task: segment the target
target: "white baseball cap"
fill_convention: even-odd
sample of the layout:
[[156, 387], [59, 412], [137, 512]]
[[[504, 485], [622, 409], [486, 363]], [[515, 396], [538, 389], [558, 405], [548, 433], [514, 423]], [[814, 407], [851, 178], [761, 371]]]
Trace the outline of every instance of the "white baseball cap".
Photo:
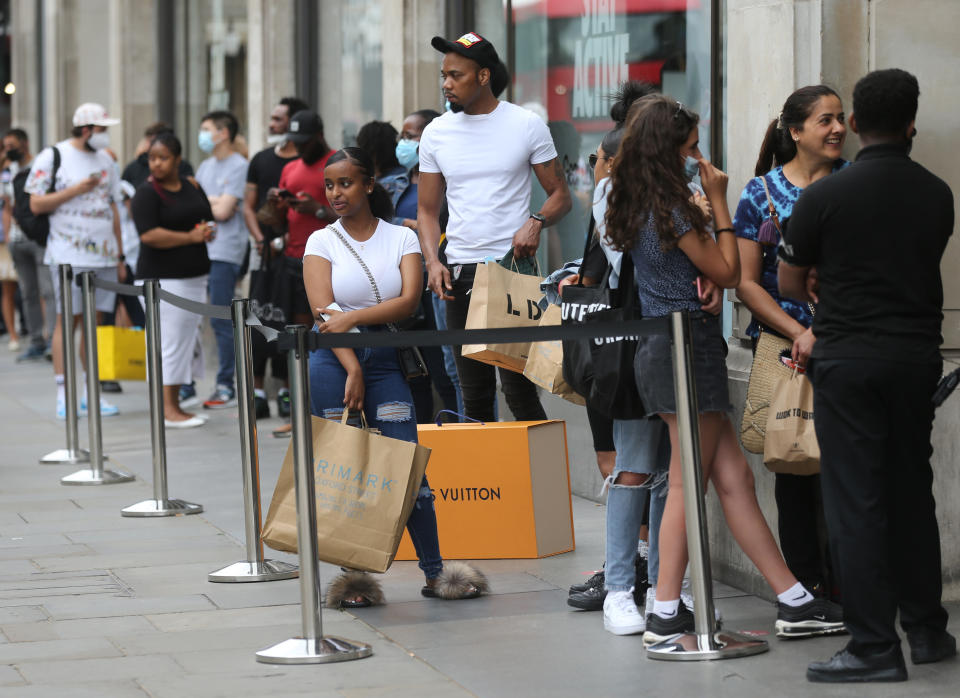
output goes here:
[[108, 127], [119, 124], [121, 120], [108, 117], [106, 109], [102, 105], [95, 103], [84, 103], [75, 110], [73, 117], [73, 123], [74, 127], [89, 125]]

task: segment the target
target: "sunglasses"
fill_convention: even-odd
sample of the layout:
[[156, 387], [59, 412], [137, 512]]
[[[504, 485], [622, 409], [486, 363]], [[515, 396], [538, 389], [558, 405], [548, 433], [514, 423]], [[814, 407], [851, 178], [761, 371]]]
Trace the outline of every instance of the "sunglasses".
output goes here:
[[612, 159], [605, 156], [601, 158], [595, 153], [593, 153], [588, 156], [588, 164], [591, 169], [595, 169], [597, 163], [600, 159], [607, 160]]

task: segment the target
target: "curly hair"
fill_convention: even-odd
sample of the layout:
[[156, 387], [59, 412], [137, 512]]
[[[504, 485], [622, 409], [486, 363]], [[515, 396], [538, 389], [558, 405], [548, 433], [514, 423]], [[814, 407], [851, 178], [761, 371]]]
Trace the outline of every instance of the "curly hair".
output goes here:
[[642, 98], [657, 93], [656, 88], [648, 82], [635, 80], [630, 80], [622, 83], [617, 91], [611, 96], [613, 100], [610, 110], [610, 115], [615, 124], [615, 128], [608, 132], [601, 141], [601, 147], [608, 158], [616, 154], [623, 136], [624, 125], [633, 103]]
[[763, 140], [754, 173], [758, 177], [767, 173], [775, 166], [783, 166], [797, 155], [797, 146], [791, 136], [790, 128], [802, 129], [805, 122], [820, 99], [828, 96], [839, 97], [835, 90], [823, 84], [802, 87], [793, 92], [786, 100], [778, 117], [769, 124]]
[[900, 135], [915, 118], [918, 107], [919, 85], [915, 76], [903, 70], [894, 68], [874, 71], [861, 78], [855, 85], [853, 93], [853, 108], [858, 128], [861, 134], [872, 134], [886, 136]]
[[672, 98], [660, 95], [651, 95], [633, 102], [624, 129], [624, 136], [613, 164], [606, 217], [607, 238], [616, 249], [628, 251], [634, 246], [639, 230], [652, 218], [662, 249], [667, 251], [676, 247], [678, 238], [672, 219], [674, 210], [686, 218], [705, 236], [705, 216], [692, 200], [679, 150], [699, 123], [699, 116]]

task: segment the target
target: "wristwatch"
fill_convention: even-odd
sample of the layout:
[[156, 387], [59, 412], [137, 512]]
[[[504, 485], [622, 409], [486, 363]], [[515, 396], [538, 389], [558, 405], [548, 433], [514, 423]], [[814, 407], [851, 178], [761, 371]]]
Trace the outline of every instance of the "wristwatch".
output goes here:
[[125, 262], [125, 258], [126, 259], [124, 254], [118, 254], [117, 257], [118, 262]]
[[534, 219], [540, 222], [544, 227], [546, 224], [546, 218], [540, 213], [531, 213], [529, 217]]

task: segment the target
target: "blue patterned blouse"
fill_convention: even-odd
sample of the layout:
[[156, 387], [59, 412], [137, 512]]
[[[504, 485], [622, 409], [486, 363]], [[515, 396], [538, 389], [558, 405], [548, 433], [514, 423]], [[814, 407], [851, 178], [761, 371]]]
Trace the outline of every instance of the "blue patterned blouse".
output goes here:
[[[734, 217], [733, 226], [738, 237], [758, 242], [758, 232], [762, 223], [769, 218], [767, 199], [760, 177], [755, 177], [749, 181], [743, 191]], [[778, 289], [777, 276], [777, 247], [781, 237], [776, 233], [776, 245], [762, 245], [762, 271], [760, 284], [788, 315], [805, 327], [809, 327], [813, 321], [807, 304], [780, 297]], [[803, 190], [789, 182], [783, 174], [782, 167], [778, 166], [765, 175], [771, 198], [782, 226], [790, 216], [794, 205]], [[753, 318], [746, 331], [750, 337], [758, 337], [760, 326], [758, 320]], [[834, 173], [849, 165], [848, 161], [838, 160], [833, 169]]]

